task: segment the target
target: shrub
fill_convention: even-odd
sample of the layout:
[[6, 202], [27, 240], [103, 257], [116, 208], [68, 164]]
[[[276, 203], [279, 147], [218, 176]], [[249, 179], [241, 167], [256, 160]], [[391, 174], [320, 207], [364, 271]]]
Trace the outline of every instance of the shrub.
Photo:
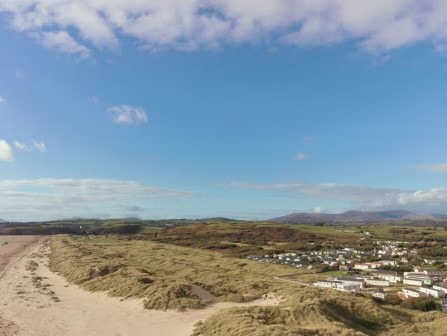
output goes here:
[[387, 304], [394, 305], [398, 305], [402, 303], [402, 301], [398, 295], [393, 293], [390, 293], [385, 295], [385, 303]]
[[402, 301], [401, 306], [405, 308], [411, 309], [418, 310], [425, 312], [433, 310], [436, 310], [436, 305], [435, 301], [429, 298], [411, 298], [413, 299], [409, 299]]

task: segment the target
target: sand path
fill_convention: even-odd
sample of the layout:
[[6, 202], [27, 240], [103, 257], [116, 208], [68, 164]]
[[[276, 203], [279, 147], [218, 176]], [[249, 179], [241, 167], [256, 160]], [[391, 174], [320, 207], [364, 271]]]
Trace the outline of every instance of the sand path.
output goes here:
[[141, 300], [123, 300], [109, 297], [103, 293], [89, 293], [74, 285], [70, 285], [61, 277], [51, 272], [47, 266], [46, 248], [41, 244], [36, 246], [10, 268], [0, 281], [0, 312], [8, 321], [12, 321], [17, 329], [10, 329], [12, 333], [3, 335], [34, 336], [59, 336], [63, 335], [74, 336], [141, 336], [190, 336], [197, 321], [202, 320], [220, 310], [227, 307], [250, 305], [274, 305], [278, 303], [276, 299], [270, 298], [246, 304], [219, 303], [204, 309], [181, 312], [170, 311], [166, 312], [144, 310]]
[[[43, 238], [38, 236], [0, 236], [0, 281], [7, 271], [23, 258], [27, 255], [28, 251], [41, 242]], [[16, 335], [18, 332], [18, 328], [13, 322], [6, 319], [2, 315], [2, 308], [0, 305], [0, 336], [5, 336]]]

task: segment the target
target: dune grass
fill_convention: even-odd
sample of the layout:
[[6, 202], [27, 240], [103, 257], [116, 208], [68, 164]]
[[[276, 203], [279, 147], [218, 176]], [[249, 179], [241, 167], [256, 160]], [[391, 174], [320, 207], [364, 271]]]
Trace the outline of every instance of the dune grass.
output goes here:
[[298, 271], [277, 265], [264, 265], [253, 261], [230, 258], [226, 258], [215, 252], [161, 244], [148, 241], [130, 240], [120, 237], [80, 237], [58, 236], [51, 240], [50, 268], [64, 276], [71, 282], [75, 283], [90, 291], [106, 291], [109, 295], [126, 298], [133, 297], [145, 298], [146, 307], [154, 309], [173, 309], [198, 308], [204, 305], [191, 291], [191, 285], [199, 286], [213, 294], [216, 301], [244, 302], [256, 299], [269, 292], [278, 290], [279, 283], [273, 280], [272, 275], [287, 275]]
[[447, 316], [439, 312], [421, 313], [398, 307], [381, 305], [369, 298], [359, 295], [316, 288], [312, 286], [304, 287], [277, 279], [283, 276], [298, 278], [302, 281], [313, 278], [317, 274], [299, 274], [308, 272], [278, 265], [258, 263], [252, 261], [226, 257], [214, 252], [141, 240], [134, 240], [130, 237], [108, 236], [82, 237], [59, 236], [51, 238], [50, 268], [70, 281], [90, 291], [104, 291], [113, 296], [125, 298], [144, 298], [145, 308], [162, 310], [175, 309], [200, 308], [206, 306], [192, 289], [193, 284], [202, 288], [214, 295], [214, 301], [247, 302], [261, 297], [268, 292], [282, 298], [280, 305], [264, 307], [241, 307], [225, 309], [196, 325], [194, 336], [284, 336], [306, 335], [313, 336], [343, 335], [347, 336], [370, 335], [392, 336], [411, 335], [446, 335]]

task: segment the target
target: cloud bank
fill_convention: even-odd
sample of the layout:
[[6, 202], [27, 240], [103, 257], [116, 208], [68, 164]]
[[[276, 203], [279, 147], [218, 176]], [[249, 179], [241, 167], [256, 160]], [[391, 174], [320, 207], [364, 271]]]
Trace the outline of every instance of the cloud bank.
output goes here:
[[347, 0], [186, 0], [31, 0], [0, 0], [0, 12], [7, 13], [12, 27], [16, 30], [33, 34], [44, 46], [68, 53], [74, 53], [87, 58], [90, 54], [90, 47], [114, 49], [119, 48], [123, 37], [133, 38], [144, 48], [153, 50], [166, 49], [189, 50], [220, 47], [227, 44], [234, 45], [248, 43], [278, 45], [313, 46], [355, 41], [361, 49], [371, 52], [382, 52], [425, 41], [443, 46], [447, 35], [447, 2], [443, 0], [379, 0], [369, 1]]
[[26, 220], [65, 218], [70, 216], [93, 217], [122, 217], [144, 208], [139, 204], [149, 204], [153, 200], [177, 197], [187, 197], [194, 196], [195, 192], [176, 190], [145, 185], [134, 181], [128, 181], [97, 179], [55, 179], [48, 178], [44, 179], [12, 180], [0, 180], [0, 216], [7, 219]]
[[318, 201], [322, 200], [344, 202], [349, 209], [354, 208], [366, 210], [395, 209], [404, 209], [417, 212], [436, 213], [447, 213], [447, 189], [443, 188], [433, 188], [425, 190], [404, 190], [389, 188], [381, 188], [330, 183], [313, 184], [297, 183], [267, 184], [262, 184], [238, 182], [231, 182], [228, 187], [240, 189], [260, 190], [269, 191], [277, 191], [284, 192], [297, 197], [302, 197]]
[[418, 166], [417, 168], [420, 170], [431, 172], [446, 173], [447, 173], [447, 163], [438, 163], [436, 164], [427, 164]]

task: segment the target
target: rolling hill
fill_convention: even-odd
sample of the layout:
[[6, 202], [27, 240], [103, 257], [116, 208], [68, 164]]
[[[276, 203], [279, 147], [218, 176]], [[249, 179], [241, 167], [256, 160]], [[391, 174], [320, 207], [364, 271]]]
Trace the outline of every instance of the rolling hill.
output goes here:
[[349, 211], [339, 214], [317, 213], [296, 213], [272, 219], [269, 221], [281, 223], [308, 223], [331, 222], [335, 223], [358, 222], [378, 222], [398, 220], [426, 220], [443, 219], [447, 217], [444, 215], [434, 215], [414, 213], [406, 210], [391, 210], [389, 211]]

